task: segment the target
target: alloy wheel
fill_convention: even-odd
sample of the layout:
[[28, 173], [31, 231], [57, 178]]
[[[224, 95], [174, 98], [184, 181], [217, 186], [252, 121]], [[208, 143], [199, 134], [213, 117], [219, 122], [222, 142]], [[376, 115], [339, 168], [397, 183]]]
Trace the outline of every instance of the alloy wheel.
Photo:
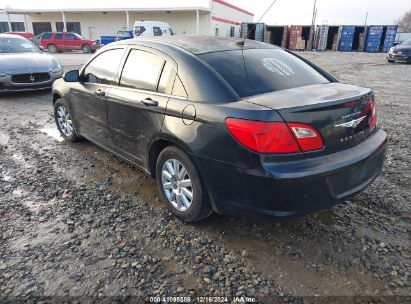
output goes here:
[[59, 106], [57, 110], [57, 119], [59, 127], [61, 131], [64, 135], [68, 137], [72, 136], [72, 135], [74, 131], [73, 123], [71, 119], [70, 113], [68, 112], [67, 108], [63, 106]]
[[193, 199], [193, 192], [192, 183], [189, 175], [186, 169], [178, 160], [174, 159], [169, 159], [164, 162], [162, 169], [162, 184], [164, 192], [167, 198], [173, 207], [182, 212], [187, 211], [190, 207], [192, 203]]

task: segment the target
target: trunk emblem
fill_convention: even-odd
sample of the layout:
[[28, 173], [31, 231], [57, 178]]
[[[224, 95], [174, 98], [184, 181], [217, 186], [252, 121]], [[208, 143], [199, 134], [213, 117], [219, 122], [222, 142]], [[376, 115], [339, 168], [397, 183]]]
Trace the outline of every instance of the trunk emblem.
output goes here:
[[35, 78], [33, 74], [32, 73], [29, 77], [29, 80], [32, 84], [35, 80]]
[[356, 128], [366, 117], [367, 116], [365, 116], [363, 116], [357, 119], [351, 120], [351, 121], [336, 125], [333, 126], [338, 127]]

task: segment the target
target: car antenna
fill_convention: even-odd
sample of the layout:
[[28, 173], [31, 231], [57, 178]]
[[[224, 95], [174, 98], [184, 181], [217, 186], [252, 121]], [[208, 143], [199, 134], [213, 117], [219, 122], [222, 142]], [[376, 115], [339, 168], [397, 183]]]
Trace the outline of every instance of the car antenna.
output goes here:
[[246, 35], [245, 35], [244, 39], [241, 40], [236, 42], [237, 45], [244, 46], [246, 40], [248, 36], [256, 26], [266, 14], [272, 7], [277, 1], [278, 0], [274, 0], [267, 9], [264, 13], [259, 19], [253, 26], [250, 30], [248, 30]]

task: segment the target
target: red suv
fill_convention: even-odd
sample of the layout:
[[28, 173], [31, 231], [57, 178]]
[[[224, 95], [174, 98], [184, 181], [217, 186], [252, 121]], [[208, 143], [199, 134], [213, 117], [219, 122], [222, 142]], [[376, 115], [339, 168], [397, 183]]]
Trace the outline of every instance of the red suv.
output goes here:
[[54, 53], [62, 51], [81, 50], [85, 53], [94, 53], [100, 46], [99, 42], [87, 39], [82, 37], [76, 33], [62, 32], [46, 32], [42, 33], [38, 39], [39, 43], [42, 47], [47, 49], [50, 53]]

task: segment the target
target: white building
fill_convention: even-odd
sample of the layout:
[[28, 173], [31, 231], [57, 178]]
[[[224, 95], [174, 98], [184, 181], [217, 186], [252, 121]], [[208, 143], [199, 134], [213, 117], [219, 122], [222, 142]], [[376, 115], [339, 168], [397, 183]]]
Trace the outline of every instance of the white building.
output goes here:
[[102, 0], [97, 2], [80, 0], [38, 0], [34, 1], [18, 0], [12, 0], [3, 8], [11, 21], [16, 14], [23, 15], [25, 30], [37, 34], [47, 31], [73, 31], [77, 32], [86, 38], [98, 39], [103, 35], [113, 35], [120, 29], [132, 29], [136, 20], [151, 20], [168, 22], [177, 35], [193, 35], [197, 34], [204, 35], [231, 36], [240, 37], [241, 22], [253, 22], [253, 14], [249, 12], [222, 0], [180, 0], [176, 1], [162, 0], [124, 0], [112, 1]]
[[11, 31], [20, 31], [25, 32], [26, 30], [26, 25], [25, 27], [26, 22], [25, 17], [24, 15], [12, 14], [8, 14], [4, 11], [0, 9], [0, 33]]

